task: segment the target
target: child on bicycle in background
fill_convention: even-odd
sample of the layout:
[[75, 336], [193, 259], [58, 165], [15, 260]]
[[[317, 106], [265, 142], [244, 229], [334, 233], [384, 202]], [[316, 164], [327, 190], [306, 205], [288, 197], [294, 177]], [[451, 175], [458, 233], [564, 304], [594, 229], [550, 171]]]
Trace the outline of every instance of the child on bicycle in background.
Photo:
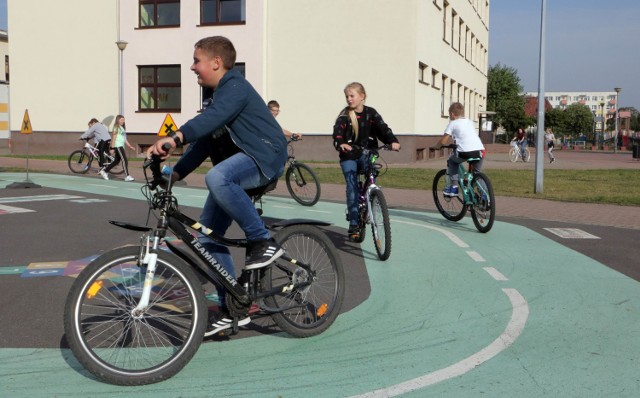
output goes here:
[[349, 226], [348, 233], [349, 237], [357, 238], [360, 234], [358, 223], [358, 174], [367, 168], [368, 155], [364, 154], [363, 149], [372, 149], [378, 147], [378, 139], [387, 144], [391, 145], [391, 149], [396, 151], [400, 150], [400, 144], [390, 128], [375, 109], [364, 105], [366, 93], [362, 83], [354, 82], [347, 85], [344, 90], [347, 106], [340, 113], [334, 125], [333, 132], [333, 142], [335, 149], [339, 152], [340, 164], [346, 183], [346, 197]]
[[[267, 104], [268, 107], [274, 118], [278, 116], [280, 112], [280, 107], [279, 103], [275, 100], [270, 100]], [[283, 128], [283, 132], [286, 137], [295, 140], [301, 139], [302, 134], [298, 133], [294, 133], [287, 130]]]
[[[215, 89], [215, 98], [206, 109], [180, 127], [178, 131], [169, 133], [167, 138], [160, 139], [149, 148], [148, 155], [160, 155], [165, 160], [175, 148], [187, 143], [192, 144], [174, 168], [174, 172], [183, 178], [197, 167], [205, 159], [218, 151], [219, 160], [207, 174], [205, 179], [209, 192], [200, 217], [200, 223], [223, 236], [234, 220], [243, 229], [248, 242], [245, 269], [255, 269], [266, 267], [285, 252], [271, 237], [246, 190], [266, 185], [281, 175], [287, 158], [287, 145], [283, 132], [261, 97], [239, 71], [233, 68], [236, 60], [236, 51], [231, 41], [221, 35], [200, 39], [195, 46], [191, 69], [196, 74], [199, 85]], [[234, 321], [226, 309], [225, 292], [217, 285], [221, 311], [210, 318], [205, 336], [209, 336], [231, 327]], [[208, 238], [201, 237], [203, 245], [231, 275], [235, 275], [234, 265], [228, 248], [217, 244]], [[236, 321], [238, 326], [246, 325], [251, 321], [248, 315]], [[166, 144], [171, 146], [167, 152], [162, 146]]]
[[513, 141], [515, 141], [514, 145], [519, 149], [521, 159], [526, 160], [526, 151], [525, 151], [527, 144], [527, 138], [526, 133], [523, 128], [518, 128], [515, 136], [514, 137]]
[[476, 131], [474, 122], [464, 117], [464, 106], [458, 102], [454, 102], [449, 108], [449, 116], [451, 120], [445, 129], [444, 134], [436, 144], [429, 149], [439, 149], [453, 139], [457, 147], [451, 154], [447, 161], [448, 170], [447, 175], [449, 179], [443, 193], [446, 196], [458, 196], [458, 170], [459, 164], [470, 158], [478, 158], [482, 159], [475, 164], [475, 170], [480, 171], [482, 167], [485, 149]]
[[109, 133], [108, 128], [103, 124], [99, 122], [96, 118], [92, 118], [88, 123], [88, 129], [81, 135], [80, 140], [88, 140], [93, 139], [97, 145], [98, 152], [99, 156], [99, 166], [101, 170], [104, 166], [104, 155], [108, 149], [111, 141], [111, 137]]

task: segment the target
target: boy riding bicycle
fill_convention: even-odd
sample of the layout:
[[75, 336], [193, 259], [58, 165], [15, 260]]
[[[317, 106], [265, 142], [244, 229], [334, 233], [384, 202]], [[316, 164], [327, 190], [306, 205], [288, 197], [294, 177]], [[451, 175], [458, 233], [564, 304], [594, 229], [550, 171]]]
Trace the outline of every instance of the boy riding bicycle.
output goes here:
[[[147, 155], [159, 155], [166, 159], [176, 147], [189, 143], [190, 147], [173, 169], [182, 179], [208, 157], [216, 162], [205, 178], [209, 193], [200, 217], [200, 222], [218, 234], [223, 236], [234, 220], [243, 230], [248, 242], [245, 270], [266, 267], [285, 252], [271, 237], [246, 190], [266, 185], [281, 175], [287, 158], [287, 143], [281, 128], [260, 96], [251, 85], [234, 67], [236, 52], [230, 40], [220, 35], [202, 39], [196, 43], [191, 70], [195, 72], [200, 86], [215, 88], [215, 99], [198, 115], [180, 127], [179, 131], [170, 133], [150, 147]], [[217, 285], [221, 311], [212, 317], [205, 337], [232, 327], [233, 321], [226, 310], [225, 291]], [[201, 242], [231, 276], [235, 276], [233, 261], [227, 247], [217, 244], [208, 238], [201, 236]], [[247, 325], [251, 319], [247, 316], [238, 320], [238, 326]], [[171, 145], [168, 152], [162, 147], [167, 144]]]
[[485, 149], [475, 129], [474, 123], [470, 120], [464, 117], [464, 106], [458, 102], [454, 102], [449, 108], [449, 116], [451, 120], [447, 126], [442, 137], [435, 145], [430, 147], [431, 150], [439, 149], [453, 139], [457, 147], [449, 157], [447, 161], [447, 174], [449, 179], [443, 193], [446, 196], [458, 196], [458, 170], [459, 164], [470, 158], [478, 158], [482, 159], [475, 164], [475, 170], [481, 171]]

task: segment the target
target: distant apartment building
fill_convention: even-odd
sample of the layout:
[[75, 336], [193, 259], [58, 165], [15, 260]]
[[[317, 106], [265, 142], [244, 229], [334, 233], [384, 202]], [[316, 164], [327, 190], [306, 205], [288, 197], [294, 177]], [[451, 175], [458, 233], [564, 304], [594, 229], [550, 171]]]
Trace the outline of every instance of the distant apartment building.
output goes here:
[[16, 144], [25, 141], [17, 135], [24, 111], [28, 108], [34, 132], [31, 138], [32, 153], [51, 151], [52, 147], [65, 151], [78, 144], [73, 138], [85, 130], [88, 119], [96, 117], [111, 127], [117, 113], [124, 113], [130, 139], [141, 152], [154, 138], [168, 112], [179, 126], [199, 113], [205, 93], [197, 84], [191, 67], [194, 43], [205, 36], [222, 35], [232, 39], [238, 53], [237, 66], [266, 101], [276, 98], [281, 104], [280, 124], [288, 130], [304, 133], [305, 139], [295, 154], [303, 159], [337, 159], [330, 137], [335, 119], [345, 104], [343, 89], [349, 82], [360, 81], [367, 89], [367, 104], [377, 109], [402, 141], [403, 152], [389, 155], [390, 161], [412, 161], [424, 158], [429, 144], [442, 133], [448, 121], [447, 112], [450, 103], [458, 101], [465, 105], [467, 117], [478, 122], [478, 111], [485, 111], [488, 63], [489, 0], [321, 0], [120, 0], [106, 1], [66, 0], [8, 0], [8, 14], [12, 40], [10, 49], [12, 69], [11, 128]]
[[4, 68], [2, 68], [4, 73], [0, 74], [0, 152], [8, 151], [10, 134], [9, 127], [9, 55], [8, 32], [0, 30], [0, 57], [4, 62]]
[[[545, 92], [545, 99], [550, 103], [553, 108], [566, 109], [566, 107], [572, 104], [577, 103], [587, 106], [595, 116], [596, 126], [596, 131], [603, 131], [604, 123], [615, 116], [615, 112], [617, 108], [617, 102], [616, 91], [610, 92]], [[537, 97], [538, 92], [530, 92], [525, 94], [527, 96], [533, 96]]]

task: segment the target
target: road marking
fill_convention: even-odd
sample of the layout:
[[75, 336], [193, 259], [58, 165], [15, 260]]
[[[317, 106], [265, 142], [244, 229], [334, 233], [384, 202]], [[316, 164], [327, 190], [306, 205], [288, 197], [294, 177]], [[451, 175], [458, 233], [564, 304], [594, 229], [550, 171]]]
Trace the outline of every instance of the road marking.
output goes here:
[[466, 251], [466, 252], [469, 256], [471, 258], [475, 261], [478, 262], [484, 262], [486, 261], [478, 252], [474, 251]]
[[108, 202], [108, 200], [102, 199], [92, 198], [94, 199], [88, 198], [84, 199], [71, 200], [71, 202], [78, 203], [97, 203]]
[[393, 397], [423, 388], [461, 375], [470, 371], [499, 354], [513, 344], [522, 332], [527, 321], [529, 313], [528, 303], [516, 289], [502, 289], [509, 299], [512, 306], [512, 315], [503, 333], [490, 344], [478, 352], [458, 362], [447, 367], [414, 379], [385, 388], [363, 394], [355, 397]]
[[307, 209], [307, 211], [311, 212], [320, 213], [331, 214], [334, 212], [329, 211], [319, 210], [311, 209]]
[[600, 239], [599, 237], [586, 232], [580, 229], [574, 228], [543, 228], [546, 230], [562, 238], [569, 239]]
[[483, 267], [484, 270], [497, 281], [507, 281], [508, 279], [495, 268], [493, 267]]
[[40, 201], [59, 200], [80, 199], [84, 198], [83, 196], [67, 195], [62, 194], [58, 195], [36, 195], [32, 196], [12, 197], [0, 198], [0, 203], [16, 203], [29, 202]]
[[467, 248], [470, 246], [467, 244], [454, 234], [447, 230], [440, 228], [427, 225], [393, 219], [391, 221], [405, 224], [417, 226], [434, 230], [440, 232], [448, 238], [455, 244], [459, 247], [463, 248]]
[[0, 205], [0, 215], [3, 214], [25, 213], [28, 212], [35, 212], [35, 210], [33, 210], [21, 208], [10, 206], [4, 205]]

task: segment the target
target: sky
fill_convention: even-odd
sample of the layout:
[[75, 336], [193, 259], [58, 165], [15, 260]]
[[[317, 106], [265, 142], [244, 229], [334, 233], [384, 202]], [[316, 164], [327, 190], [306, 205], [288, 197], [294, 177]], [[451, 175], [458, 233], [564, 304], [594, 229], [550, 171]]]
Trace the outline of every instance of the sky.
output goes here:
[[[545, 92], [562, 91], [614, 91], [615, 86], [622, 88], [619, 97], [621, 107], [633, 106], [640, 111], [640, 24], [638, 20], [640, 13], [640, 0], [547, 0], [545, 4], [545, 41], [544, 86]], [[515, 68], [525, 91], [539, 92], [539, 81], [540, 39], [542, 0], [490, 0], [489, 66], [500, 64]]]
[[[640, 28], [640, 0], [547, 0], [545, 23], [545, 92], [560, 91], [613, 91], [614, 86], [622, 88], [619, 99], [621, 107], [633, 106], [640, 111]], [[540, 33], [542, 0], [490, 0], [489, 65], [502, 64], [516, 69], [525, 91], [538, 93], [539, 85]], [[0, 29], [7, 30], [7, 0], [0, 0]]]

